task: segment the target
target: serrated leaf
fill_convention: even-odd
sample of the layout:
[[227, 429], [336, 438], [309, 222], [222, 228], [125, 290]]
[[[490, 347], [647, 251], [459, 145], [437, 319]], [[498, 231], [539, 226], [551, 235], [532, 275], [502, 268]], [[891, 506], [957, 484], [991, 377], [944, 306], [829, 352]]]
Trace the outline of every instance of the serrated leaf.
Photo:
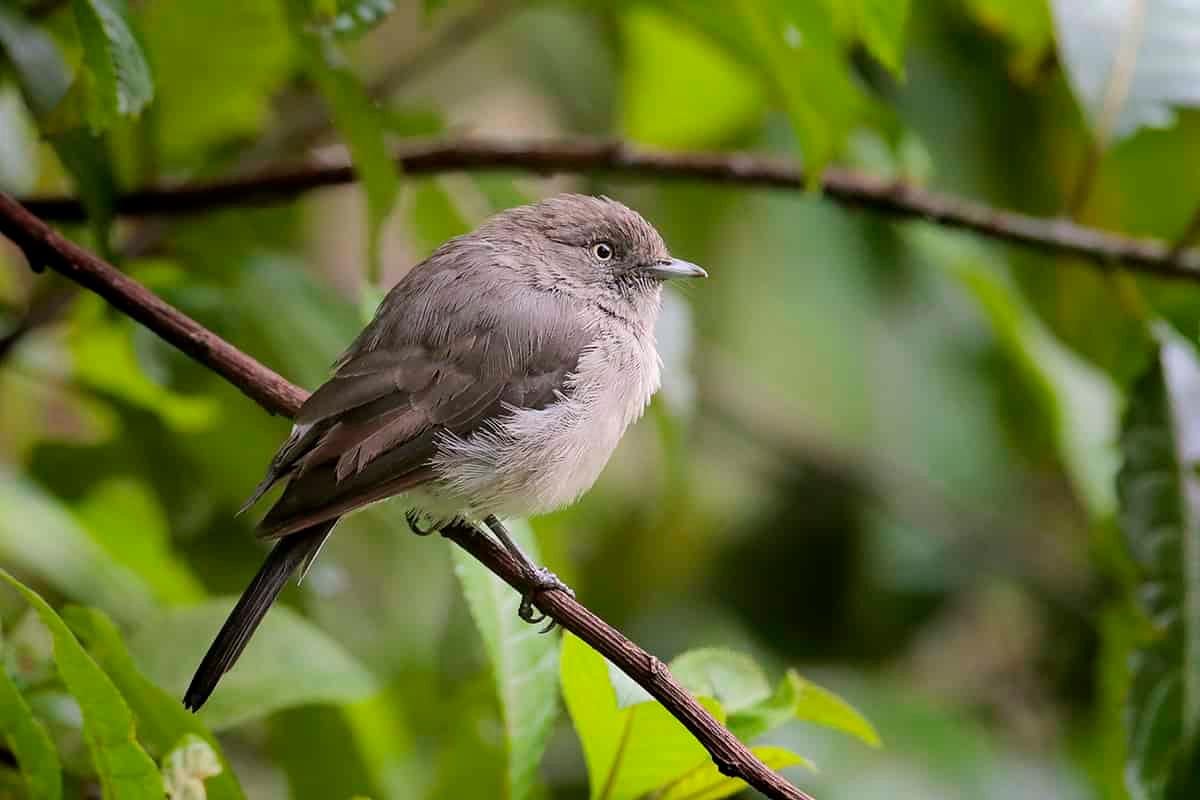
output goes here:
[[84, 66], [87, 83], [85, 116], [89, 126], [96, 133], [107, 130], [119, 116], [136, 116], [154, 96], [154, 86], [146, 59], [125, 15], [124, 3], [117, 0], [72, 0], [72, 6], [83, 49]]
[[20, 592], [34, 608], [53, 635], [56, 661], [59, 674], [68, 690], [78, 703], [83, 719], [83, 732], [105, 798], [128, 800], [161, 800], [163, 793], [162, 783], [157, 766], [136, 741], [133, 715], [114, 684], [82, 647], [63, 621], [39, 595], [18, 581], [1, 568], [0, 577]]
[[[656, 800], [720, 800], [748, 788], [744, 780], [723, 775], [712, 761], [707, 760], [671, 783], [656, 796]], [[769, 768], [777, 770], [796, 765], [802, 765], [815, 772], [815, 767], [806, 759], [782, 747], [768, 746], [751, 747], [751, 751]]]
[[[367, 696], [378, 688], [374, 677], [336, 642], [286, 606], [272, 608], [233, 669], [224, 676], [215, 693], [197, 715], [213, 730], [219, 730], [267, 715], [276, 710], [304, 704], [353, 701]], [[143, 673], [173, 696], [181, 697], [204, 653], [237, 599], [229, 596], [194, 606], [169, 610], [139, 626], [129, 640], [129, 650]]]
[[[709, 758], [703, 747], [657, 700], [620, 708], [610, 680], [607, 660], [572, 635], [564, 633], [561, 660], [561, 680], [564, 699], [583, 748], [588, 769], [591, 797], [609, 800], [630, 800], [668, 784]], [[709, 698], [701, 698], [700, 702], [723, 724], [725, 715], [719, 703]]]
[[1194, 3], [1171, 0], [1052, 0], [1051, 6], [1059, 51], [1069, 83], [1101, 146], [1112, 144], [1144, 127], [1165, 128], [1175, 124], [1174, 108], [1200, 106], [1200, 58], [1194, 43], [1200, 38], [1200, 9]]
[[1142, 582], [1135, 595], [1152, 633], [1132, 655], [1132, 681], [1127, 702], [1130, 763], [1125, 772], [1133, 795], [1154, 800], [1191, 796], [1200, 791], [1200, 776], [1194, 775], [1194, 763], [1200, 738], [1200, 481], [1192, 467], [1200, 458], [1200, 359], [1194, 345], [1161, 322], [1152, 326], [1158, 349], [1154, 363], [1136, 383], [1122, 427], [1121, 446], [1124, 461], [1117, 478], [1121, 528]]
[[[503, 720], [507, 760], [505, 797], [509, 800], [521, 800], [534, 796], [538, 769], [550, 732], [558, 714], [558, 637], [544, 636], [517, 615], [521, 596], [459, 547], [452, 550], [456, 573], [461, 583], [472, 617], [482, 636], [491, 666]], [[540, 562], [532, 532], [524, 521], [508, 522], [508, 529], [520, 547], [536, 564]]]
[[32, 711], [0, 663], [0, 735], [13, 755], [24, 778], [30, 800], [60, 800], [62, 793], [62, 780], [60, 763], [52, 741], [43, 724], [35, 718]]
[[0, 561], [35, 576], [70, 598], [105, 608], [123, 620], [138, 619], [151, 612], [155, 605], [152, 593], [134, 573], [115, 561], [89, 534], [57, 499], [26, 478], [0, 470], [0, 508], [5, 510], [0, 516]]
[[903, 75], [903, 56], [906, 24], [909, 11], [909, 0], [854, 0], [853, 9], [857, 34], [872, 55], [895, 75]]
[[793, 670], [789, 670], [773, 692], [768, 696], [730, 716], [728, 727], [738, 738], [748, 742], [792, 720], [801, 720], [847, 733], [872, 746], [880, 746], [880, 738], [871, 723], [849, 704], [833, 693], [804, 678]]
[[63, 618], [119, 689], [136, 717], [139, 737], [150, 753], [160, 757], [167, 756], [185, 737], [194, 737], [210, 747], [222, 768], [221, 773], [207, 782], [206, 789], [210, 800], [243, 800], [244, 795], [232, 770], [221, 752], [218, 742], [199, 717], [186, 710], [179, 701], [149, 681], [137, 668], [112, 620], [101, 611], [75, 606], [64, 609]]
[[686, 652], [670, 662], [670, 671], [691, 694], [716, 698], [730, 715], [764, 700], [772, 693], [766, 675], [754, 660], [747, 655], [720, 648], [704, 648]]
[[840, 50], [829, 9], [822, 3], [785, 3], [778, 0], [738, 0], [739, 15], [761, 55], [760, 59], [791, 122], [803, 161], [809, 186], [815, 188], [822, 169], [837, 153], [861, 112], [865, 99], [850, 74], [844, 55]]

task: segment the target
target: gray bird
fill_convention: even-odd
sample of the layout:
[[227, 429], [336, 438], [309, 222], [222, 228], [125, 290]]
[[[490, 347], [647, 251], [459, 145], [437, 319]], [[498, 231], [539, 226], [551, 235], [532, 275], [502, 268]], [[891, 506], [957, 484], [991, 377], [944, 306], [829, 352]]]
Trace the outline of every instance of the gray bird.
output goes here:
[[[341, 515], [403, 492], [413, 532], [429, 533], [455, 521], [486, 525], [527, 570], [537, 590], [568, 589], [548, 571], [530, 564], [498, 519], [538, 515], [571, 503], [593, 485], [628, 426], [640, 417], [660, 383], [660, 361], [653, 336], [665, 279], [706, 276], [701, 267], [671, 257], [659, 233], [637, 213], [612, 199], [568, 194], [500, 213], [469, 234], [448, 241], [389, 290], [372, 320], [334, 365], [332, 377], [310, 396], [298, 413], [293, 428], [243, 510], [254, 504], [278, 480], [289, 478], [285, 490], [259, 524], [260, 536], [277, 542], [210, 647], [184, 697], [186, 707], [198, 710], [233, 663], [292, 573], [304, 575]], [[522, 598], [521, 618], [538, 623], [529, 593]]]

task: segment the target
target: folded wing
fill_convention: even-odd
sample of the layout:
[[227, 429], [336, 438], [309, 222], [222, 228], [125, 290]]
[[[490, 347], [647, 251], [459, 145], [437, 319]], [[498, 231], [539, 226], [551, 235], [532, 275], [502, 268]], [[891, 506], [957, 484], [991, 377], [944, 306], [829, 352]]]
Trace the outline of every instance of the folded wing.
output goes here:
[[291, 436], [279, 449], [264, 479], [247, 503], [249, 507], [278, 479], [290, 478], [287, 488], [259, 525], [261, 535], [275, 539], [427, 482], [435, 477], [428, 463], [436, 453], [438, 434], [445, 430], [466, 438], [486, 424], [518, 409], [543, 408], [559, 399], [590, 337], [569, 298], [557, 293], [530, 290], [494, 270], [473, 270], [471, 254], [440, 251], [394, 286], [372, 321], [336, 364], [333, 376], [310, 396], [297, 416]]

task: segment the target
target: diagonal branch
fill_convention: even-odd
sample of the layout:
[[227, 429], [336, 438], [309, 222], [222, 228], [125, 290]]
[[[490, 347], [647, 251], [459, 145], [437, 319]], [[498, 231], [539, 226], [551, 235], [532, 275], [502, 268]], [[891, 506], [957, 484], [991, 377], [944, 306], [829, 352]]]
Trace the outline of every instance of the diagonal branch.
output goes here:
[[[637, 147], [614, 141], [583, 138], [559, 141], [470, 139], [434, 141], [401, 149], [396, 158], [406, 174], [415, 175], [460, 171], [511, 170], [546, 174], [570, 172], [607, 174], [637, 179], [706, 181], [734, 186], [804, 190], [804, 175], [788, 161], [767, 156], [734, 152], [670, 152]], [[918, 219], [1055, 254], [1077, 256], [1103, 268], [1119, 262], [1131, 270], [1166, 277], [1200, 280], [1200, 251], [1176, 251], [1168, 241], [1131, 237], [1074, 224], [1068, 220], [1030, 216], [852, 170], [829, 169], [822, 177], [823, 194], [838, 203], [902, 219]], [[355, 181], [354, 167], [343, 161], [335, 164], [310, 162], [287, 167], [275, 167], [235, 178], [134, 191], [116, 198], [116, 212], [127, 215], [180, 215], [233, 206], [254, 206], [284, 203], [306, 191]], [[63, 221], [81, 221], [85, 212], [77, 199], [63, 197], [28, 199], [25, 206], [40, 217]]]
[[[105, 298], [108, 302], [225, 379], [270, 412], [293, 417], [308, 394], [222, 339], [95, 255], [61, 236], [10, 196], [0, 192], [0, 231], [24, 252], [32, 268], [50, 268]], [[551, 590], [538, 595], [537, 607], [613, 662], [657, 699], [701, 742], [723, 774], [740, 778], [774, 800], [813, 800], [767, 767], [684, 690], [660, 660], [649, 654], [564, 592]], [[467, 526], [457, 525], [442, 533], [519, 591], [531, 590], [524, 571], [502, 547]]]

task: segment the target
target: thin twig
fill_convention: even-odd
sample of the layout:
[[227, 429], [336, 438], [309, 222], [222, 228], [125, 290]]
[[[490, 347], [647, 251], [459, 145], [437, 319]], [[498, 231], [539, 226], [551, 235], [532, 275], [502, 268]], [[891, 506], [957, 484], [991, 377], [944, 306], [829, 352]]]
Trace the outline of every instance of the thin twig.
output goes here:
[[[0, 232], [22, 249], [31, 265], [46, 266], [93, 291], [180, 350], [223, 377], [270, 412], [294, 417], [308, 394], [216, 335], [101, 259], [58, 234], [9, 195], [0, 192]], [[771, 798], [782, 800], [812, 800], [809, 796], [771, 770], [685, 691], [660, 660], [640, 648], [567, 594], [560, 591], [545, 591], [537, 595], [537, 607], [610, 660], [652, 695], [696, 737], [724, 775], [738, 777]], [[501, 546], [467, 526], [445, 528], [443, 534], [520, 592], [532, 590], [525, 571]]]
[[[582, 139], [556, 141], [524, 141], [473, 139], [439, 141], [408, 146], [396, 157], [408, 175], [462, 171], [515, 170], [546, 174], [569, 172], [604, 173], [637, 179], [705, 181], [733, 186], [803, 190], [805, 176], [788, 160], [746, 153], [658, 151], [606, 140]], [[1157, 239], [1136, 238], [1082, 226], [1063, 219], [1041, 218], [995, 208], [970, 200], [855, 171], [830, 169], [822, 177], [824, 195], [842, 204], [902, 219], [918, 219], [1057, 254], [1078, 256], [1105, 268], [1120, 263], [1132, 270], [1165, 277], [1200, 280], [1200, 254], [1193, 250], [1172, 254], [1170, 243]], [[277, 167], [230, 179], [140, 190], [116, 198], [116, 212], [126, 215], [181, 215], [234, 206], [258, 206], [285, 203], [306, 191], [354, 182], [354, 170], [347, 162], [325, 163], [310, 162], [288, 167]], [[29, 198], [24, 205], [39, 217], [63, 221], [81, 221], [85, 210], [76, 198]]]

